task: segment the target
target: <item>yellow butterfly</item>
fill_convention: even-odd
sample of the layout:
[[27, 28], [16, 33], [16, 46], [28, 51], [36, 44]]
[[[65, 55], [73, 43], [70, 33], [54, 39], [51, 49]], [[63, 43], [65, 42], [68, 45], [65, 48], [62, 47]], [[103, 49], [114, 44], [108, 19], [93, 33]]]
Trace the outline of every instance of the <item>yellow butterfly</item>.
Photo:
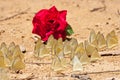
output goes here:
[[54, 38], [54, 43], [52, 45], [51, 52], [52, 56], [54, 56], [56, 52], [55, 51], [56, 46], [57, 42], [56, 38], [55, 40]]
[[62, 40], [62, 38], [59, 38], [57, 42], [55, 50], [56, 49], [55, 51], [56, 53], [55, 52], [56, 56], [58, 56], [59, 59], [61, 63], [62, 67], [67, 67], [67, 62], [65, 58], [64, 57], [64, 46]]
[[57, 44], [62, 45], [63, 48], [63, 43], [62, 38], [60, 38], [57, 40]]
[[4, 52], [0, 51], [0, 68], [5, 68], [6, 66], [5, 58], [3, 53]]
[[92, 45], [96, 47], [97, 45], [97, 36], [94, 30], [92, 29], [90, 33], [89, 40], [89, 41]]
[[89, 44], [89, 43], [86, 39], [85, 42], [84, 42], [86, 54], [89, 56], [91, 56], [91, 55], [96, 48], [96, 47], [93, 46]]
[[6, 43], [4, 42], [2, 42], [0, 48], [1, 50], [2, 48], [3, 47], [7, 47]]
[[75, 51], [75, 54], [80, 58], [82, 54], [86, 53], [85, 52], [85, 47], [82, 41], [81, 43], [79, 43]]
[[50, 52], [48, 48], [45, 47], [47, 46], [44, 46], [40, 48], [38, 53], [38, 57], [43, 58], [50, 55]]
[[52, 62], [52, 69], [55, 71], [60, 71], [64, 69], [64, 67], [62, 66], [60, 58], [58, 56], [54, 56], [54, 58]]
[[8, 49], [11, 54], [13, 54], [15, 47], [15, 43], [13, 42], [12, 41], [9, 45]]
[[7, 58], [8, 58], [10, 62], [13, 60], [13, 55], [15, 48], [15, 43], [13, 42], [11, 42], [8, 48]]
[[62, 57], [60, 58], [61, 64], [63, 67], [67, 67], [68, 65], [68, 60], [65, 59], [67, 58]]
[[64, 43], [64, 49], [63, 47], [64, 51], [64, 55], [65, 53], [66, 55], [71, 53], [72, 48], [69, 42], [69, 41], [66, 40]]
[[13, 53], [13, 59], [16, 59], [18, 56], [20, 59], [24, 59], [24, 55], [21, 51], [19, 45], [17, 45], [16, 44], [15, 49]]
[[89, 63], [90, 61], [90, 60], [87, 54], [85, 53], [83, 53], [80, 58], [81, 65], [82, 63], [83, 65]]
[[74, 59], [73, 58], [75, 54], [75, 51], [78, 45], [78, 43], [77, 39], [73, 38], [69, 41], [71, 42], [69, 43], [71, 47], [71, 50], [70, 59]]
[[1, 50], [4, 57], [4, 61], [6, 62], [6, 66], [8, 66], [10, 64], [10, 60], [8, 58], [8, 54], [9, 52], [6, 44], [3, 42], [1, 45]]
[[19, 70], [20, 70], [25, 68], [25, 64], [21, 58], [19, 57], [18, 57], [14, 58], [14, 59], [11, 66], [12, 70], [16, 70], [14, 71]]
[[55, 53], [57, 56], [62, 55], [60, 56], [64, 56], [63, 49], [63, 45], [62, 38], [58, 39], [58, 40], [55, 46]]
[[52, 48], [52, 47], [54, 43], [54, 39], [53, 35], [50, 35], [49, 39], [48, 37], [47, 46], [46, 44], [47, 48]]
[[44, 45], [42, 43], [41, 39], [38, 39], [35, 45], [34, 52], [35, 56], [38, 57], [39, 55], [40, 47], [41, 49]]
[[1, 42], [1, 50], [5, 57], [7, 55], [8, 51], [7, 45], [3, 42], [2, 44]]
[[114, 30], [112, 31], [111, 32], [107, 34], [106, 39], [107, 47], [110, 49], [118, 45], [118, 40], [117, 35], [116, 35]]
[[100, 54], [99, 54], [97, 49], [95, 50], [94, 50], [91, 56], [91, 61], [95, 61], [101, 58]]
[[106, 47], [106, 41], [104, 37], [104, 35], [99, 32], [98, 31], [97, 38], [97, 46], [98, 50], [102, 49]]
[[83, 69], [82, 65], [78, 57], [76, 56], [75, 55], [72, 61], [73, 63], [73, 71], [82, 71]]
[[76, 47], [77, 49], [78, 43], [77, 39], [73, 38], [70, 40], [70, 44], [71, 46], [73, 51], [75, 51]]

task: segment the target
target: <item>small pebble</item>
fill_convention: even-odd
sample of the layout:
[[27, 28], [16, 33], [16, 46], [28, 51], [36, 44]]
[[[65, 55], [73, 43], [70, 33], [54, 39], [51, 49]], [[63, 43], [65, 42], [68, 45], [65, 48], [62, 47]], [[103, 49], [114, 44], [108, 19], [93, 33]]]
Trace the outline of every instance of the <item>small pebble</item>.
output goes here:
[[71, 77], [76, 78], [80, 80], [93, 80], [87, 75], [82, 75], [76, 74], [72, 74]]
[[24, 46], [20, 45], [20, 51], [21, 49], [22, 53], [25, 53], [26, 52], [26, 48]]
[[76, 7], [80, 7], [78, 3], [76, 6]]
[[21, 38], [25, 38], [25, 36], [21, 36]]
[[95, 27], [99, 27], [99, 25], [95, 25]]
[[119, 30], [120, 28], [116, 28], [114, 29]]
[[111, 20], [111, 18], [108, 18], [108, 20]]
[[110, 22], [106, 22], [106, 25], [110, 24], [108, 23]]

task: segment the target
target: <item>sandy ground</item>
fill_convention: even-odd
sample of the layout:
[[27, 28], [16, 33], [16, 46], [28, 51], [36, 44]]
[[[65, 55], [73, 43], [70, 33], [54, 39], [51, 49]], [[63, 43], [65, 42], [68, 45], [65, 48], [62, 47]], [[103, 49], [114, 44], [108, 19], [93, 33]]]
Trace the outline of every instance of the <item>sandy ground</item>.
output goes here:
[[[26, 57], [26, 62], [42, 62], [42, 60], [38, 60], [32, 57], [32, 52], [34, 48], [34, 42], [32, 38], [32, 34], [31, 32], [33, 27], [32, 24], [32, 20], [35, 13], [41, 9], [45, 8], [49, 8], [54, 5], [59, 9], [57, 10], [62, 10], [64, 9], [68, 11], [67, 16], [67, 20], [68, 22], [72, 27], [75, 33], [71, 36], [76, 38], [80, 42], [88, 38], [90, 30], [90, 29], [94, 29], [96, 32], [100, 31], [106, 35], [109, 32], [114, 29], [117, 33], [119, 39], [120, 41], [120, 0], [0, 0], [0, 43], [5, 42], [8, 44], [13, 41], [17, 44], [25, 46], [26, 50], [27, 50]], [[100, 60], [95, 63], [91, 63], [87, 65], [84, 66], [84, 71], [82, 72], [78, 72], [76, 73], [71, 71], [71, 69], [67, 69], [60, 74], [58, 74], [50, 69], [51, 64], [42, 64], [38, 65], [34, 64], [30, 64], [26, 63], [26, 67], [22, 74], [16, 74], [11, 72], [9, 78], [10, 76], [10, 80], [21, 80], [21, 78], [33, 76], [33, 79], [25, 79], [28, 80], [79, 80], [76, 78], [72, 78], [71, 75], [73, 74], [77, 74], [87, 72], [92, 74], [86, 74], [93, 80], [120, 80], [120, 56], [108, 56], [106, 57], [102, 57], [101, 60]], [[120, 46], [115, 50], [120, 53]], [[100, 73], [90, 73], [92, 72], [102, 72]], [[103, 73], [102, 74], [103, 71], [107, 71]], [[113, 71], [114, 72], [109, 72], [109, 71]]]

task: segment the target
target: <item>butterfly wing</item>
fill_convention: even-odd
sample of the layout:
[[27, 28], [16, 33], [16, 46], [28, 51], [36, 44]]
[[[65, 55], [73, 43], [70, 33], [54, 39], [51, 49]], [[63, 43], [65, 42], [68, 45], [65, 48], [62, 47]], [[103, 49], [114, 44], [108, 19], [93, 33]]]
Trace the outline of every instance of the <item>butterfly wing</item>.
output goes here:
[[77, 39], [73, 38], [70, 40], [70, 44], [71, 46], [73, 51], [75, 51], [76, 47], [77, 49], [78, 43]]
[[20, 70], [25, 68], [25, 62], [24, 64], [23, 60], [20, 59], [22, 58], [16, 57], [18, 58], [14, 59], [11, 67], [13, 70]]
[[75, 51], [75, 55], [76, 55], [80, 58], [82, 54], [86, 53], [85, 52], [85, 48], [83, 42], [82, 42], [80, 43], [79, 43]]
[[106, 39], [107, 47], [110, 49], [116, 46], [117, 44], [118, 46], [118, 39], [116, 37], [112, 36], [109, 34], [106, 36]]
[[95, 61], [101, 58], [100, 54], [99, 54], [97, 49], [95, 50], [94, 50], [91, 56], [91, 61]]
[[81, 55], [80, 60], [81, 64], [86, 64], [90, 62], [90, 60], [86, 53], [85, 53]]
[[65, 56], [66, 55], [70, 55], [71, 51], [72, 53], [72, 48], [69, 41], [67, 40], [65, 40], [64, 43], [63, 47], [64, 51]]
[[60, 55], [62, 58], [64, 56], [63, 49], [63, 45], [62, 40], [59, 39], [56, 44], [55, 49], [55, 53], [58, 57]]
[[78, 57], [76, 56], [74, 56], [73, 61], [73, 71], [82, 71], [83, 69], [82, 65]]
[[90, 44], [94, 45], [92, 46], [97, 46], [97, 37], [96, 39], [97, 36], [94, 30], [92, 29], [90, 33], [89, 40]]
[[47, 46], [45, 47], [49, 48], [53, 48], [52, 47], [54, 43], [54, 39], [53, 35], [50, 35], [49, 39], [48, 37]]
[[7, 48], [6, 44], [2, 43], [1, 46], [1, 50], [5, 57], [6, 55], [7, 57], [8, 52], [8, 48]]
[[98, 32], [97, 36], [98, 46], [98, 50], [102, 49], [106, 47], [106, 41], [104, 37], [104, 35], [99, 32]]
[[89, 56], [91, 56], [91, 55], [96, 48], [90, 44], [89, 45], [88, 41], [86, 41], [84, 42], [86, 54]]
[[55, 71], [60, 71], [64, 69], [62, 65], [61, 64], [60, 58], [56, 56], [55, 57], [52, 62], [52, 69]]
[[1, 50], [2, 48], [3, 47], [7, 47], [6, 43], [4, 42], [2, 42], [0, 48]]
[[50, 55], [50, 53], [49, 49], [44, 46], [41, 48], [40, 47], [39, 56], [41, 58], [42, 58]]
[[15, 47], [15, 43], [13, 42], [11, 42], [8, 48], [9, 52], [12, 54], [13, 54]]
[[38, 39], [35, 45], [34, 52], [34, 54], [37, 58], [39, 55], [39, 53], [42, 43], [40, 39]]
[[6, 66], [6, 64], [3, 52], [1, 50], [0, 52], [0, 66], [1, 68], [5, 68]]
[[22, 59], [24, 59], [24, 55], [21, 51], [19, 45], [16, 45], [15, 48], [13, 55], [13, 58], [16, 59], [18, 57]]

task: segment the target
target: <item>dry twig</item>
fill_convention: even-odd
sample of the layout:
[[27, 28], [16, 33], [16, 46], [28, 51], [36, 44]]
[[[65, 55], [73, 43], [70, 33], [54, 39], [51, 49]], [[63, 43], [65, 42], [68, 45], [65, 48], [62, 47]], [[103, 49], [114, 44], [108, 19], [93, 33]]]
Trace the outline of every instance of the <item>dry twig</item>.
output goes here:
[[99, 52], [101, 56], [120, 56], [120, 51], [118, 50], [114, 51], [107, 51]]
[[27, 11], [31, 8], [27, 8], [27, 9], [21, 12], [15, 14], [9, 17], [7, 17], [3, 19], [0, 20], [0, 22], [4, 21], [9, 20], [19, 15], [27, 13]]
[[90, 11], [90, 12], [94, 12], [100, 10], [101, 11], [105, 11], [106, 9], [106, 5], [104, 0], [101, 1], [101, 2], [103, 5], [103, 7], [94, 8], [91, 10]]

